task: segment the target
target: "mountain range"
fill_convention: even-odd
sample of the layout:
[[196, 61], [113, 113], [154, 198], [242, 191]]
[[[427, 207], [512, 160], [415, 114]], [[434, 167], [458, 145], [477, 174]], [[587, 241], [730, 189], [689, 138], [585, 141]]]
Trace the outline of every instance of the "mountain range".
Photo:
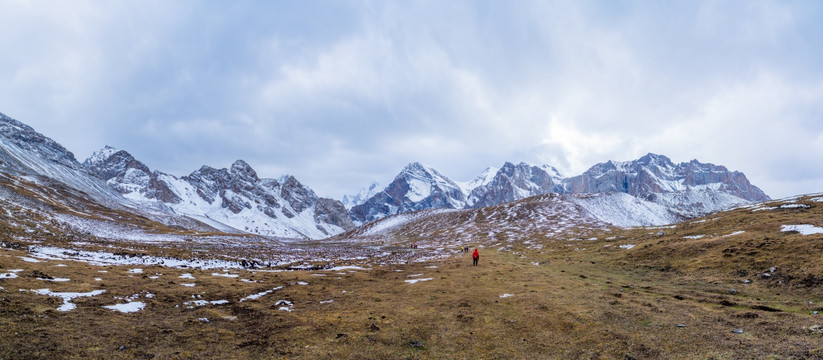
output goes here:
[[20, 122], [0, 114], [0, 169], [7, 176], [30, 180], [43, 187], [59, 184], [84, 194], [91, 200], [106, 207], [135, 212], [147, 217], [186, 228], [210, 229], [226, 232], [250, 233], [281, 238], [319, 239], [339, 234], [370, 222], [399, 214], [428, 209], [478, 209], [546, 194], [560, 194], [565, 201], [576, 204], [590, 219], [619, 226], [658, 225], [770, 199], [762, 191], [748, 181], [744, 174], [717, 165], [693, 161], [676, 164], [666, 157], [650, 153], [636, 160], [623, 162], [610, 161], [595, 165], [581, 175], [566, 178], [552, 166], [505, 162], [500, 168], [488, 167], [470, 182], [455, 182], [435, 169], [417, 162], [409, 164], [384, 189], [374, 182], [357, 194], [343, 197], [343, 201], [321, 197], [292, 176], [284, 175], [277, 179], [259, 178], [254, 169], [243, 160], [237, 160], [228, 168], [217, 169], [206, 165], [188, 175], [179, 177], [151, 169], [126, 151], [106, 146], [81, 163], [64, 147]]

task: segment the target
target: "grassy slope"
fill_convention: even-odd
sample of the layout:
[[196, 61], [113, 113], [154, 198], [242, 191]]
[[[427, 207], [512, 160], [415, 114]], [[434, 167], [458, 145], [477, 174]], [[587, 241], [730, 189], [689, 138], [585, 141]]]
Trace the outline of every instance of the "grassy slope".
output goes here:
[[[145, 267], [142, 275], [127, 272], [136, 266], [98, 267], [71, 261], [24, 262], [22, 250], [0, 248], [0, 273], [23, 268], [19, 278], [0, 281], [0, 359], [105, 358], [297, 358], [301, 359], [420, 358], [685, 358], [823, 358], [823, 333], [816, 330], [823, 318], [810, 312], [823, 309], [818, 277], [823, 275], [819, 259], [823, 236], [779, 232], [780, 224], [821, 224], [822, 204], [803, 200], [812, 208], [762, 211], [738, 210], [709, 217], [705, 222], [684, 223], [658, 238], [651, 229], [618, 230], [596, 234], [599, 240], [568, 241], [534, 236], [543, 246], [542, 250], [515, 242], [507, 252], [482, 247], [480, 266], [472, 268], [469, 254], [434, 262], [375, 267], [367, 271], [236, 272], [240, 278], [215, 277], [208, 271]], [[43, 288], [59, 291], [108, 290], [100, 296], [74, 299], [79, 308], [69, 312], [56, 312], [62, 300], [18, 290]], [[136, 293], [147, 309], [126, 315], [101, 308]], [[230, 300], [229, 304], [188, 308], [182, 304], [194, 296], [202, 300]], [[255, 300], [239, 302], [240, 298], [280, 286], [284, 288]], [[33, 277], [41, 274], [72, 279], [62, 283], [47, 282]], [[294, 303], [293, 312], [279, 310], [278, 299]], [[770, 279], [756, 276], [772, 265], [778, 269]], [[409, 284], [403, 280], [432, 277], [430, 281]], [[683, 239], [684, 235], [708, 234], [702, 239]], [[181, 273], [192, 273], [197, 280], [179, 279]], [[631, 251], [618, 248], [622, 244], [637, 244]], [[191, 288], [179, 284], [193, 282], [198, 286]], [[741, 229], [746, 233], [723, 237]]]

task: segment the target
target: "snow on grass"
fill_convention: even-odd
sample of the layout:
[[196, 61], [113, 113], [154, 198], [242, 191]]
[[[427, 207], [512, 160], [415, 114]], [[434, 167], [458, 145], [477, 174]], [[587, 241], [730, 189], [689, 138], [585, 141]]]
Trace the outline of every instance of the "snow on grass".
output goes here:
[[[136, 256], [117, 255], [111, 252], [78, 250], [65, 249], [57, 247], [46, 247], [34, 246], [29, 248], [30, 255], [40, 259], [61, 260], [69, 260], [80, 261], [99, 266], [116, 265], [160, 265], [169, 267], [182, 268], [212, 269], [219, 268], [243, 268], [239, 262], [214, 259], [182, 259], [158, 257], [146, 255]], [[37, 262], [41, 261], [39, 260], [28, 258]]]
[[102, 281], [102, 278], [94, 278], [95, 281]]
[[223, 277], [236, 278], [240, 276], [236, 274], [224, 273], [213, 273], [210, 275], [215, 276], [219, 276]]
[[104, 306], [102, 307], [104, 308], [116, 311], [123, 313], [131, 313], [139, 311], [143, 309], [146, 305], [144, 302], [134, 301], [132, 302], [124, 303], [112, 305]]
[[751, 211], [754, 212], [768, 210], [774, 210], [778, 208], [779, 207], [757, 207], [759, 208], [755, 208]]
[[425, 275], [421, 273], [419, 274], [409, 274], [408, 277], [417, 277]]
[[622, 249], [631, 249], [637, 245], [633, 244], [626, 244], [624, 245], [623, 245], [618, 246]]
[[505, 293], [501, 295], [498, 297], [503, 298], [512, 297], [514, 295], [512, 294]]
[[40, 260], [28, 257], [20, 256], [21, 259], [26, 262], [36, 263], [43, 262]]
[[326, 300], [318, 302], [321, 304], [327, 304], [332, 303], [335, 301], [332, 299], [328, 300]]
[[177, 277], [179, 278], [184, 279], [196, 279], [192, 274], [188, 273], [184, 273]]
[[180, 285], [184, 286], [185, 287], [195, 287], [196, 284], [194, 283], [181, 283]]
[[308, 282], [298, 281], [297, 284], [303, 286], [309, 285], [309, 283]]
[[810, 208], [810, 206], [805, 204], [785, 204], [780, 206], [781, 209], [804, 208]]
[[283, 288], [283, 286], [279, 286], [274, 288], [270, 290], [264, 291], [260, 293], [250, 295], [238, 301], [243, 302], [249, 300], [255, 300], [261, 297], [272, 293]]
[[128, 273], [133, 274], [141, 274], [143, 273], [143, 269], [141, 268], [140, 268], [129, 269]]
[[1, 274], [0, 275], [0, 279], [9, 279], [18, 278], [18, 273], [23, 271], [23, 269], [9, 269], [7, 273]]
[[364, 268], [356, 266], [339, 266], [330, 268], [323, 270], [328, 271], [333, 271], [352, 270], [371, 270], [371, 268]]
[[699, 235], [695, 235], [685, 236], [682, 238], [689, 239], [700, 239], [706, 236], [704, 235], [706, 234], [701, 234]]
[[419, 282], [428, 281], [433, 280], [433, 278], [422, 278], [420, 279], [415, 279], [403, 280], [407, 283], [412, 284]]
[[37, 280], [49, 281], [54, 282], [67, 282], [71, 280], [68, 278], [37, 278]]
[[227, 300], [216, 300], [212, 301], [202, 300], [190, 300], [192, 301], [187, 301], [183, 303], [187, 308], [191, 309], [195, 307], [203, 306], [211, 304], [212, 305], [220, 305], [227, 304], [230, 302]]
[[72, 299], [80, 297], [87, 297], [96, 296], [102, 294], [107, 290], [96, 290], [89, 292], [85, 293], [69, 292], [53, 292], [48, 289], [40, 289], [38, 290], [29, 290], [40, 295], [59, 297], [63, 299], [63, 304], [56, 309], [59, 311], [64, 312], [72, 310], [76, 308], [76, 305], [71, 302]]
[[804, 224], [800, 225], [782, 225], [781, 232], [797, 232], [802, 235], [823, 234], [823, 228], [808, 224]]
[[727, 237], [739, 235], [745, 233], [745, 231], [736, 231], [722, 237]]
[[275, 306], [278, 306], [282, 304], [284, 304], [287, 306], [282, 306], [277, 309], [281, 311], [286, 311], [290, 312], [294, 310], [293, 308], [293, 304], [291, 301], [285, 300], [278, 300], [275, 304]]

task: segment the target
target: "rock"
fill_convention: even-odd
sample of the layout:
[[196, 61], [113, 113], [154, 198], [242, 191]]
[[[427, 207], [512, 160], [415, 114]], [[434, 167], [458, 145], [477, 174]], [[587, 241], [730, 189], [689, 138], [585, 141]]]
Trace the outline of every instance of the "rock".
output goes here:
[[379, 331], [380, 329], [379, 327], [374, 324], [371, 324], [370, 326], [370, 330], [373, 331]]
[[734, 289], [731, 289], [730, 293], [734, 295], [734, 294], [738, 294], [737, 293], [736, 289], [732, 288]]
[[776, 269], [775, 267], [771, 267], [769, 270], [769, 272], [773, 273], [777, 270]]
[[743, 330], [741, 329], [735, 329], [734, 328], [733, 333], [740, 334], [744, 333], [743, 332]]
[[820, 312], [817, 311], [813, 311], [812, 314], [816, 315]]
[[678, 324], [677, 327], [680, 328], [684, 328], [687, 326], [684, 324]]
[[750, 284], [752, 281], [748, 279], [746, 279], [745, 281], [744, 279], [744, 284]]
[[409, 346], [413, 348], [423, 348], [424, 346], [422, 342], [420, 341], [415, 340], [411, 340], [409, 343]]
[[765, 273], [764, 272], [763, 277], [768, 278], [772, 277], [771, 276], [771, 273]]

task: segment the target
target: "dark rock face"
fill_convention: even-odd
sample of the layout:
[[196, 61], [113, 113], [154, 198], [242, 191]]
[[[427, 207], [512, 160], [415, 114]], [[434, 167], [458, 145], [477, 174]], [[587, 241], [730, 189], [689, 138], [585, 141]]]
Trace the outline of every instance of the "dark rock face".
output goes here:
[[507, 161], [495, 175], [490, 183], [474, 188], [469, 196], [475, 202], [471, 205], [474, 209], [522, 199], [528, 197], [543, 194], [562, 191], [562, 186], [556, 183], [551, 174], [542, 168], [522, 163], [515, 165]]
[[711, 184], [718, 184], [716, 191], [727, 193], [749, 201], [765, 201], [769, 199], [760, 189], [752, 185], [742, 172], [729, 172], [725, 167], [712, 164], [706, 164], [693, 160], [687, 163], [673, 164], [670, 159], [664, 156], [650, 153], [636, 160], [627, 162], [617, 162], [611, 161], [595, 165], [581, 175], [570, 178], [565, 182], [566, 192], [573, 193], [623, 192], [637, 197], [644, 198], [654, 197], [654, 194], [678, 192]]
[[338, 201], [326, 198], [319, 198], [315, 206], [315, 212], [314, 217], [317, 222], [332, 224], [347, 230], [352, 230], [355, 226], [342, 203]]
[[287, 201], [294, 210], [300, 213], [317, 202], [318, 198], [314, 192], [301, 184], [292, 176], [287, 176], [281, 189], [280, 196]]

